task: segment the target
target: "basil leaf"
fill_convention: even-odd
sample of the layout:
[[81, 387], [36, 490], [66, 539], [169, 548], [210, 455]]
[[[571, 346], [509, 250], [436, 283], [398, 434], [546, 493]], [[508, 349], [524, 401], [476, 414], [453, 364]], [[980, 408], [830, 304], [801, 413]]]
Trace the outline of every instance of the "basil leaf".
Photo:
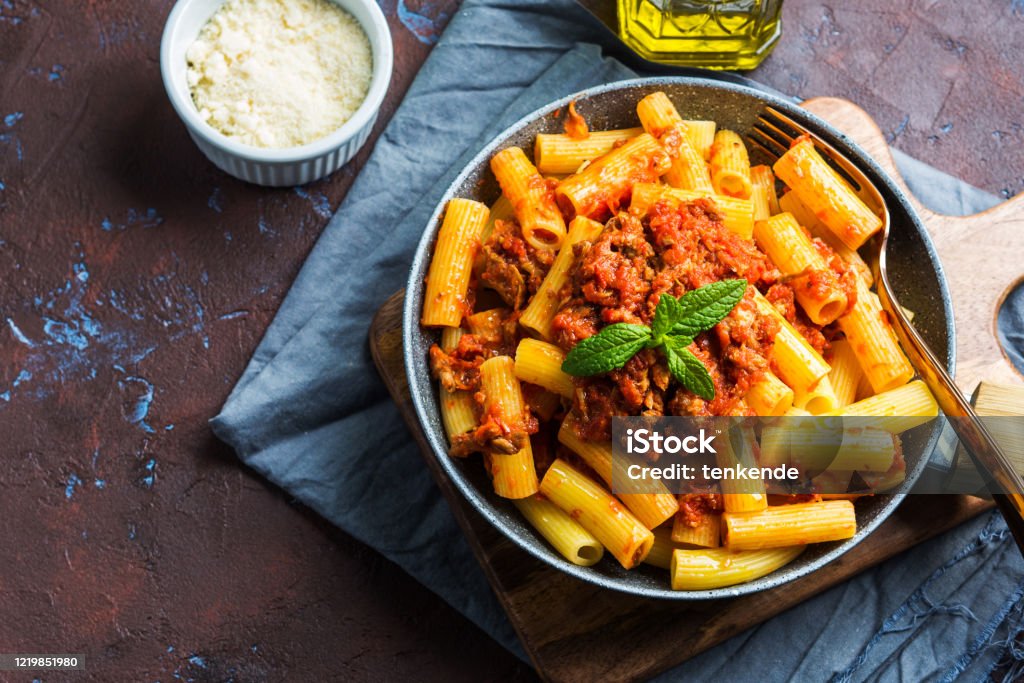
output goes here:
[[716, 282], [686, 293], [678, 300], [679, 316], [678, 320], [671, 329], [671, 333], [693, 338], [698, 334], [711, 328], [727, 316], [743, 297], [747, 287], [747, 280], [737, 279]]
[[684, 339], [676, 338], [669, 338], [664, 346], [665, 353], [669, 369], [674, 378], [690, 391], [706, 400], [712, 400], [715, 396], [715, 390], [713, 381], [702, 361], [686, 348], [688, 344], [683, 344]]
[[680, 308], [678, 300], [673, 296], [667, 293], [663, 293], [660, 297], [656, 308], [654, 318], [652, 322], [652, 340], [655, 346], [660, 345], [663, 341], [665, 336], [683, 317], [680, 313]]
[[651, 337], [651, 331], [647, 326], [622, 323], [617, 323], [608, 326], [595, 335], [578, 343], [567, 355], [562, 365], [562, 371], [575, 376], [590, 376], [620, 368], [648, 343]]

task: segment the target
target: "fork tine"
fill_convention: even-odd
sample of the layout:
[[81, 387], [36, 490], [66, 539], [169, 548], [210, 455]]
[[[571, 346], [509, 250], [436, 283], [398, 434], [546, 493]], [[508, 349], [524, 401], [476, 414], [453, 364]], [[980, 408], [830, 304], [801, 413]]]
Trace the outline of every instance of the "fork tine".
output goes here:
[[763, 136], [765, 130], [770, 131], [774, 138], [785, 141], [787, 151], [792, 141], [799, 137], [806, 136], [811, 142], [828, 165], [834, 169], [854, 190], [865, 202], [870, 195], [855, 177], [853, 173], [836, 158], [837, 152], [827, 143], [803, 128], [787, 116], [772, 107], [766, 107], [759, 116], [756, 127]]
[[766, 152], [770, 158], [777, 159], [783, 155], [788, 149], [788, 145], [780, 141], [768, 132], [759, 127], [760, 120], [751, 131], [747, 135], [748, 140], [755, 146]]
[[765, 107], [758, 119], [768, 126], [789, 142], [801, 136], [807, 134], [805, 130], [791, 119], [772, 107]]

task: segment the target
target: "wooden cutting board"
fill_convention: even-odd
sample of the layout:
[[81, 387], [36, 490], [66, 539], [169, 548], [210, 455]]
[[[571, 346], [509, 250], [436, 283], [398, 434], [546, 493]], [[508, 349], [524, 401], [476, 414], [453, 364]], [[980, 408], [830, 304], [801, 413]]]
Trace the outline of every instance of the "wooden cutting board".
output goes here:
[[[545, 565], [507, 540], [464, 500], [438, 464], [423, 435], [411, 403], [402, 360], [401, 314], [403, 295], [400, 291], [389, 299], [376, 315], [370, 331], [370, 345], [377, 367], [424, 454], [427, 463], [539, 674], [551, 681], [629, 681], [646, 679], [719, 643], [904, 550], [960, 524], [992, 506], [989, 502], [965, 496], [912, 496], [874, 533], [839, 559], [811, 575], [769, 591], [730, 600], [684, 603], [639, 598], [591, 586]], [[938, 247], [955, 300], [958, 330], [971, 329], [975, 334], [958, 334], [958, 379], [969, 392], [982, 379], [1006, 383], [1022, 382], [1000, 351], [995, 336], [995, 312], [1011, 283], [1019, 279], [1024, 267], [1005, 257], [1009, 253], [1024, 254], [1024, 196], [984, 213], [966, 218], [940, 216], [918, 207]], [[899, 178], [882, 133], [866, 113], [845, 100], [822, 98], [809, 101], [804, 105], [854, 138], [893, 176]], [[967, 243], [971, 249], [953, 248]]]

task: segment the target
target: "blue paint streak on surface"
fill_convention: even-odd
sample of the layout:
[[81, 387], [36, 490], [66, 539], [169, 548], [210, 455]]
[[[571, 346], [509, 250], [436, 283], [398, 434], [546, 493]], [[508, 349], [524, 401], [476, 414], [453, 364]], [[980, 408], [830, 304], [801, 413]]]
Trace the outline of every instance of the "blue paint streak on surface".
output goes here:
[[137, 529], [135, 523], [128, 523], [128, 536], [129, 540], [135, 540], [137, 533]]
[[63, 65], [58, 64], [54, 64], [51, 69], [48, 75], [48, 80], [52, 82], [55, 81], [60, 80], [65, 69], [64, 69]]
[[107, 486], [105, 480], [96, 478], [98, 479], [94, 479], [94, 486], [98, 489], [103, 489]]
[[25, 117], [24, 116], [23, 112], [14, 112], [9, 114], [4, 117], [4, 122], [7, 127], [12, 127]]
[[261, 234], [275, 236], [277, 233], [271, 227], [268, 221], [261, 215], [258, 221], [258, 229]]
[[154, 396], [154, 385], [143, 377], [129, 376], [118, 382], [122, 389], [128, 389], [131, 384], [141, 385], [143, 393], [135, 398], [130, 410], [126, 416], [129, 423], [137, 425], [147, 433], [154, 433], [154, 430], [146, 421]]
[[175, 425], [173, 424], [169, 424], [164, 427], [165, 432], [166, 431], [172, 431], [175, 427]]
[[249, 312], [243, 310], [241, 311], [235, 311], [223, 314], [217, 318], [219, 320], [229, 320], [246, 317], [248, 316]]
[[174, 646], [170, 645], [168, 645], [166, 651], [167, 653], [171, 653], [175, 650]]
[[208, 200], [207, 204], [210, 209], [218, 213], [223, 212], [223, 190], [218, 186], [213, 189], [213, 190]]
[[12, 383], [12, 387], [18, 387], [22, 382], [30, 380], [32, 378], [32, 374], [26, 370], [21, 370], [18, 375]]
[[207, 668], [207, 664], [203, 658], [197, 655], [193, 655], [188, 658], [189, 662], [194, 665], [204, 669]]
[[124, 223], [114, 223], [109, 217], [105, 217], [101, 223], [101, 228], [105, 231], [110, 232], [114, 230], [123, 231], [134, 226], [139, 226], [143, 228], [151, 228], [156, 227], [162, 224], [164, 219], [155, 208], [151, 207], [144, 210], [132, 208], [129, 208], [126, 213], [126, 218]]
[[311, 202], [314, 212], [319, 216], [323, 218], [331, 218], [331, 213], [330, 204], [328, 198], [322, 193], [311, 194], [309, 191], [301, 187], [295, 187], [294, 191], [296, 195]]
[[156, 460], [151, 458], [146, 463], [144, 467], [148, 474], [143, 477], [142, 482], [147, 488], [152, 488], [155, 482], [155, 476]]
[[109, 304], [116, 310], [124, 314], [133, 320], [140, 321], [144, 319], [144, 310], [140, 307], [129, 309], [124, 297], [121, 293], [115, 290], [110, 290], [108, 297]]
[[953, 128], [953, 123], [947, 123], [940, 127], [940, 131], [945, 134], [945, 133], [949, 133]]
[[85, 350], [89, 345], [89, 340], [78, 324], [62, 322], [48, 318], [44, 318], [44, 333], [53, 344], [58, 344], [71, 346], [79, 350]]
[[17, 160], [20, 162], [24, 160], [23, 148], [20, 139], [14, 135], [9, 133], [0, 134], [0, 143], [3, 143], [8, 146], [14, 144]]
[[30, 348], [35, 348], [35, 343], [30, 340], [20, 329], [11, 318], [7, 318], [8, 325], [11, 330], [14, 337], [22, 344]]
[[11, 394], [9, 390], [8, 390], [1, 393], [0, 394], [0, 400], [4, 401], [5, 402], [10, 402], [11, 398]]
[[425, 3], [416, 11], [411, 10], [407, 7], [406, 0], [398, 0], [396, 11], [397, 18], [422, 44], [433, 45], [438, 41], [440, 33], [438, 25], [443, 24], [448, 15], [442, 12], [434, 16], [426, 14], [434, 10], [429, 3]]
[[0, 191], [2, 191], [6, 189], [6, 186], [3, 181], [0, 181]]
[[65, 492], [65, 496], [67, 500], [71, 500], [75, 492], [76, 487], [82, 483], [78, 476], [75, 474], [71, 474], [66, 485]]

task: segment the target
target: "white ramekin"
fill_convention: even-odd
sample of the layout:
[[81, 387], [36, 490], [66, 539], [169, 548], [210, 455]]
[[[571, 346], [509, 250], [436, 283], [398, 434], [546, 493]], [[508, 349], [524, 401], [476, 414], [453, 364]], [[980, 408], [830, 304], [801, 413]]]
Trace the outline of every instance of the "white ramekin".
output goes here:
[[356, 154], [370, 134], [389, 84], [393, 62], [393, 48], [387, 21], [374, 0], [333, 0], [359, 22], [368, 36], [373, 55], [373, 73], [368, 94], [353, 116], [338, 129], [325, 137], [303, 146], [283, 149], [266, 149], [240, 143], [224, 135], [202, 120], [192, 100], [186, 77], [186, 52], [206, 22], [226, 0], [178, 0], [168, 17], [162, 37], [160, 59], [163, 82], [172, 105], [198, 147], [216, 166], [232, 176], [258, 185], [273, 186], [299, 185], [319, 179], [338, 169]]

